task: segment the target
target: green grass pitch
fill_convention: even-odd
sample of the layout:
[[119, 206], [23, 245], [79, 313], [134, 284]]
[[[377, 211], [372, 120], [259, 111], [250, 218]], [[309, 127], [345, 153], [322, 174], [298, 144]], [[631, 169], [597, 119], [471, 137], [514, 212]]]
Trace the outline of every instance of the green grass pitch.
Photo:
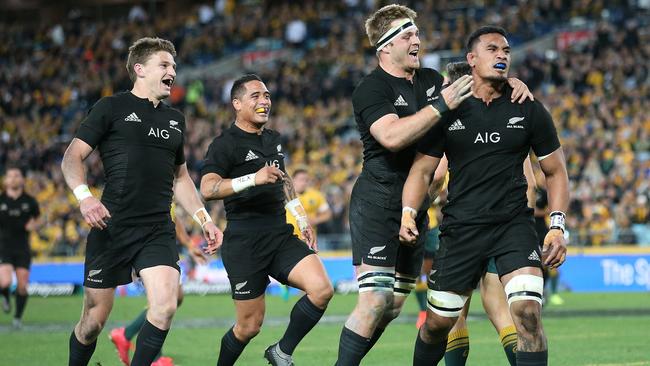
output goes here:
[[[650, 366], [650, 293], [571, 294], [563, 293], [566, 303], [562, 306], [547, 306], [544, 310], [544, 325], [549, 342], [549, 365], [602, 366]], [[25, 327], [22, 331], [11, 331], [11, 315], [0, 314], [0, 365], [67, 365], [68, 336], [80, 313], [82, 300], [80, 296], [67, 297], [30, 298], [24, 319]], [[234, 311], [230, 297], [225, 295], [209, 296], [188, 296], [176, 315], [172, 329], [165, 343], [164, 354], [173, 357], [178, 366], [215, 365], [220, 339], [232, 323]], [[294, 354], [294, 360], [297, 365], [333, 365], [336, 358], [340, 330], [346, 316], [354, 306], [356, 299], [355, 295], [335, 295], [324, 319], [301, 343]], [[364, 360], [363, 365], [410, 365], [416, 332], [414, 321], [418, 309], [411, 295], [400, 318], [390, 326], [376, 346]], [[469, 325], [471, 348], [468, 365], [503, 365], [507, 364], [496, 333], [484, 315], [477, 294], [471, 308]], [[267, 297], [267, 319], [261, 333], [248, 346], [237, 363], [243, 365], [264, 365], [263, 350], [282, 336], [291, 306], [298, 298], [292, 297], [287, 304], [277, 297]], [[117, 298], [111, 317], [99, 340], [91, 365], [99, 363], [103, 366], [120, 365], [112, 344], [107, 339], [108, 329], [127, 324], [145, 305], [145, 298]]]

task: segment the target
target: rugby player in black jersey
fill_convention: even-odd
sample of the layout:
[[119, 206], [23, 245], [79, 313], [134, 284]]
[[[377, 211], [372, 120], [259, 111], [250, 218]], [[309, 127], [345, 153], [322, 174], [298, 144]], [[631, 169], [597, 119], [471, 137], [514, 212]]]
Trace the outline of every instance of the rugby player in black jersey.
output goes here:
[[[489, 258], [494, 257], [498, 273], [503, 284], [518, 335], [517, 364], [547, 365], [547, 345], [541, 322], [541, 309], [543, 286], [541, 265], [560, 266], [565, 260], [566, 246], [563, 235], [565, 215], [568, 203], [568, 180], [564, 157], [551, 116], [539, 101], [527, 101], [522, 104], [510, 104], [512, 89], [507, 86], [506, 79], [510, 63], [510, 48], [503, 28], [483, 27], [472, 33], [467, 42], [467, 60], [472, 68], [473, 96], [445, 116], [445, 121], [433, 127], [419, 143], [418, 151], [403, 190], [402, 202], [405, 213], [399, 235], [407, 242], [414, 242], [419, 237], [413, 207], [419, 207], [424, 199], [431, 177], [443, 153], [447, 156], [450, 175], [448, 202], [443, 211], [439, 246], [429, 283], [427, 320], [418, 333], [414, 353], [413, 365], [434, 365], [444, 356], [448, 334]], [[551, 217], [551, 229], [544, 240], [544, 249], [539, 248], [531, 209], [527, 204], [527, 184], [523, 171], [523, 163], [531, 148], [538, 157], [547, 182]]]
[[[231, 98], [236, 117], [235, 122], [210, 144], [202, 170], [201, 193], [206, 200], [224, 199], [227, 222], [221, 254], [231, 285], [236, 312], [236, 324], [223, 336], [217, 365], [233, 365], [250, 340], [258, 334], [265, 314], [265, 291], [271, 276], [280, 282], [301, 289], [306, 293], [293, 307], [286, 332], [280, 340], [266, 349], [264, 356], [272, 365], [293, 365], [292, 355], [298, 344], [320, 319], [333, 295], [333, 287], [317, 254], [317, 242], [304, 209], [297, 196], [291, 179], [285, 169], [282, 141], [279, 133], [265, 127], [271, 108], [271, 95], [262, 80], [254, 74], [248, 74], [235, 81], [231, 90]], [[305, 243], [293, 234], [293, 227], [286, 222], [285, 207], [295, 217]]]
[[[211, 253], [221, 244], [222, 236], [205, 209], [187, 169], [183, 149], [185, 122], [183, 114], [162, 102], [169, 94], [176, 75], [175, 48], [171, 42], [158, 38], [141, 38], [130, 47], [126, 67], [133, 84], [133, 90], [100, 99], [91, 109], [65, 153], [61, 166], [66, 182], [77, 197], [84, 220], [92, 227], [87, 240], [84, 280], [84, 302], [81, 318], [70, 337], [69, 365], [87, 365], [94, 351], [97, 339], [113, 306], [115, 287], [132, 281], [132, 271], [143, 279], [148, 301], [147, 317], [136, 341], [136, 347], [131, 366], [149, 366], [159, 352], [169, 330], [176, 309], [179, 278], [178, 253], [176, 246], [174, 225], [169, 214], [173, 196], [201, 226]], [[84, 161], [97, 146], [105, 172], [105, 184], [101, 200], [93, 197], [86, 184]]]
[[[416, 13], [408, 7], [397, 5], [388, 5], [376, 11], [366, 21], [366, 32], [379, 60], [379, 66], [362, 80], [353, 93], [352, 100], [355, 117], [364, 147], [362, 171], [353, 189], [350, 205], [350, 228], [354, 261], [359, 287], [358, 303], [342, 329], [339, 345], [338, 365], [357, 365], [379, 338], [388, 324], [398, 315], [419, 274], [423, 257], [423, 243], [412, 246], [400, 245], [398, 236], [402, 206], [401, 201], [402, 188], [415, 154], [415, 143], [450, 109], [454, 109], [471, 94], [472, 79], [465, 75], [441, 92], [443, 77], [436, 70], [420, 67], [418, 55], [420, 48], [419, 32], [414, 21]], [[425, 230], [427, 202], [414, 209], [419, 227]], [[528, 89], [519, 81], [513, 81], [521, 92], [522, 99], [528, 97]]]
[[6, 169], [4, 180], [4, 191], [0, 196], [0, 295], [2, 295], [3, 312], [10, 313], [10, 306], [9, 289], [12, 279], [12, 272], [15, 271], [17, 283], [15, 294], [15, 303], [16, 307], [13, 322], [13, 327], [19, 330], [22, 326], [22, 317], [28, 297], [27, 286], [29, 281], [31, 258], [31, 252], [29, 242], [29, 233], [37, 227], [37, 219], [40, 214], [39, 205], [33, 197], [25, 192], [25, 179], [23, 171], [17, 166], [9, 166]]

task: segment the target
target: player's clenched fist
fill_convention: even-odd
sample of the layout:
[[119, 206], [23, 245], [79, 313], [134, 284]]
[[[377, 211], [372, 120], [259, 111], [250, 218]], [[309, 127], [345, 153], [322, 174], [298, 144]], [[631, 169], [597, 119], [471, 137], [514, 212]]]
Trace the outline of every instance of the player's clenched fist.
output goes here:
[[255, 173], [255, 186], [267, 184], [272, 184], [282, 180], [283, 178], [283, 173], [278, 167], [266, 165]]
[[415, 244], [419, 234], [416, 223], [415, 219], [417, 215], [417, 211], [409, 207], [405, 207], [402, 212], [401, 223], [399, 235], [400, 241], [404, 244], [409, 245], [413, 245]]
[[83, 217], [87, 224], [93, 228], [102, 229], [107, 226], [106, 221], [108, 219], [111, 217], [109, 212], [106, 208], [97, 198], [91, 196], [84, 199], [80, 201], [80, 210]]
[[[468, 75], [464, 75], [440, 92], [448, 108], [452, 110], [456, 108], [467, 98], [472, 95], [471, 88], [473, 84], [473, 80], [471, 76]], [[445, 112], [443, 111], [439, 111], [440, 113]]]
[[542, 256], [544, 265], [556, 268], [563, 264], [566, 258], [566, 244], [562, 230], [556, 229], [550, 229], [545, 237], [542, 252]]

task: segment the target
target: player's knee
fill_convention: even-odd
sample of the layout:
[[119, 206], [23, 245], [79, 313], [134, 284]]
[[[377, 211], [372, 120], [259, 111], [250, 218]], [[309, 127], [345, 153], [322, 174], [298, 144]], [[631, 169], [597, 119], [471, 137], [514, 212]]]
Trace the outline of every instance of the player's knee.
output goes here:
[[91, 317], [82, 317], [78, 327], [78, 335], [83, 339], [79, 339], [85, 344], [93, 343], [97, 338], [101, 332], [105, 324], [106, 319], [99, 319], [95, 317], [89, 316]]
[[541, 330], [541, 309], [543, 289], [543, 278], [538, 276], [525, 274], [515, 276], [504, 286], [513, 319], [518, 326], [518, 331], [522, 333], [522, 336], [526, 336], [523, 333], [535, 334]]
[[359, 304], [362, 310], [367, 318], [372, 321], [379, 321], [384, 317], [386, 312], [390, 310], [393, 305], [393, 296], [392, 292], [382, 291], [378, 291], [365, 294], [363, 302]]
[[325, 308], [334, 295], [334, 290], [332, 285], [328, 280], [317, 293], [316, 298], [318, 303], [313, 304], [321, 308]]
[[318, 283], [313, 284], [305, 289], [310, 301], [316, 306], [322, 309], [326, 308], [334, 293], [333, 287], [330, 281], [326, 278]]
[[385, 322], [390, 322], [398, 317], [401, 312], [401, 306], [394, 306], [394, 304], [391, 308], [387, 309], [384, 313], [384, 317], [383, 317]]
[[519, 325], [518, 330], [520, 333], [537, 334], [541, 329], [541, 316], [540, 305], [535, 301], [530, 300], [526, 301], [520, 301], [516, 302], [511, 305], [511, 310], [515, 323]]
[[366, 271], [358, 275], [357, 278], [359, 289], [359, 294], [363, 296], [364, 305], [373, 312], [378, 313], [377, 315], [381, 318], [385, 310], [392, 306], [393, 300], [393, 291], [395, 283], [395, 276], [394, 272], [375, 271]]
[[250, 340], [256, 336], [260, 333], [263, 322], [263, 317], [256, 318], [241, 322], [236, 325], [236, 332], [238, 336], [240, 336], [246, 340]]
[[177, 309], [177, 301], [168, 301], [162, 304], [151, 305], [149, 309], [150, 314], [155, 320], [157, 322], [165, 324], [169, 323], [173, 317]]
[[438, 341], [444, 339], [446, 339], [448, 334], [453, 327], [455, 323], [457, 318], [445, 317], [440, 316], [435, 314], [427, 313], [427, 317], [425, 322], [422, 327], [422, 331], [424, 334], [426, 339], [433, 341]]
[[417, 277], [413, 276], [400, 275], [396, 276], [394, 285], [393, 294], [393, 300], [391, 306], [386, 311], [384, 315], [384, 320], [389, 322], [397, 318], [401, 312], [405, 300], [411, 292], [415, 289], [416, 285]]

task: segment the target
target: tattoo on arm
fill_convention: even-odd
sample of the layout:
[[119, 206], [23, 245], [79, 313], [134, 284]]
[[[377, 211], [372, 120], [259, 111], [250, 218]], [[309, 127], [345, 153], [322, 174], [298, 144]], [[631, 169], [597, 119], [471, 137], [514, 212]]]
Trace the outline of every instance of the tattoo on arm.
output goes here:
[[296, 194], [292, 179], [291, 178], [288, 174], [285, 174], [283, 185], [285, 194], [285, 203], [297, 198], [297, 194]]
[[216, 181], [212, 188], [211, 192], [211, 196], [213, 197], [219, 194], [220, 187], [223, 182], [223, 179], [220, 179]]

